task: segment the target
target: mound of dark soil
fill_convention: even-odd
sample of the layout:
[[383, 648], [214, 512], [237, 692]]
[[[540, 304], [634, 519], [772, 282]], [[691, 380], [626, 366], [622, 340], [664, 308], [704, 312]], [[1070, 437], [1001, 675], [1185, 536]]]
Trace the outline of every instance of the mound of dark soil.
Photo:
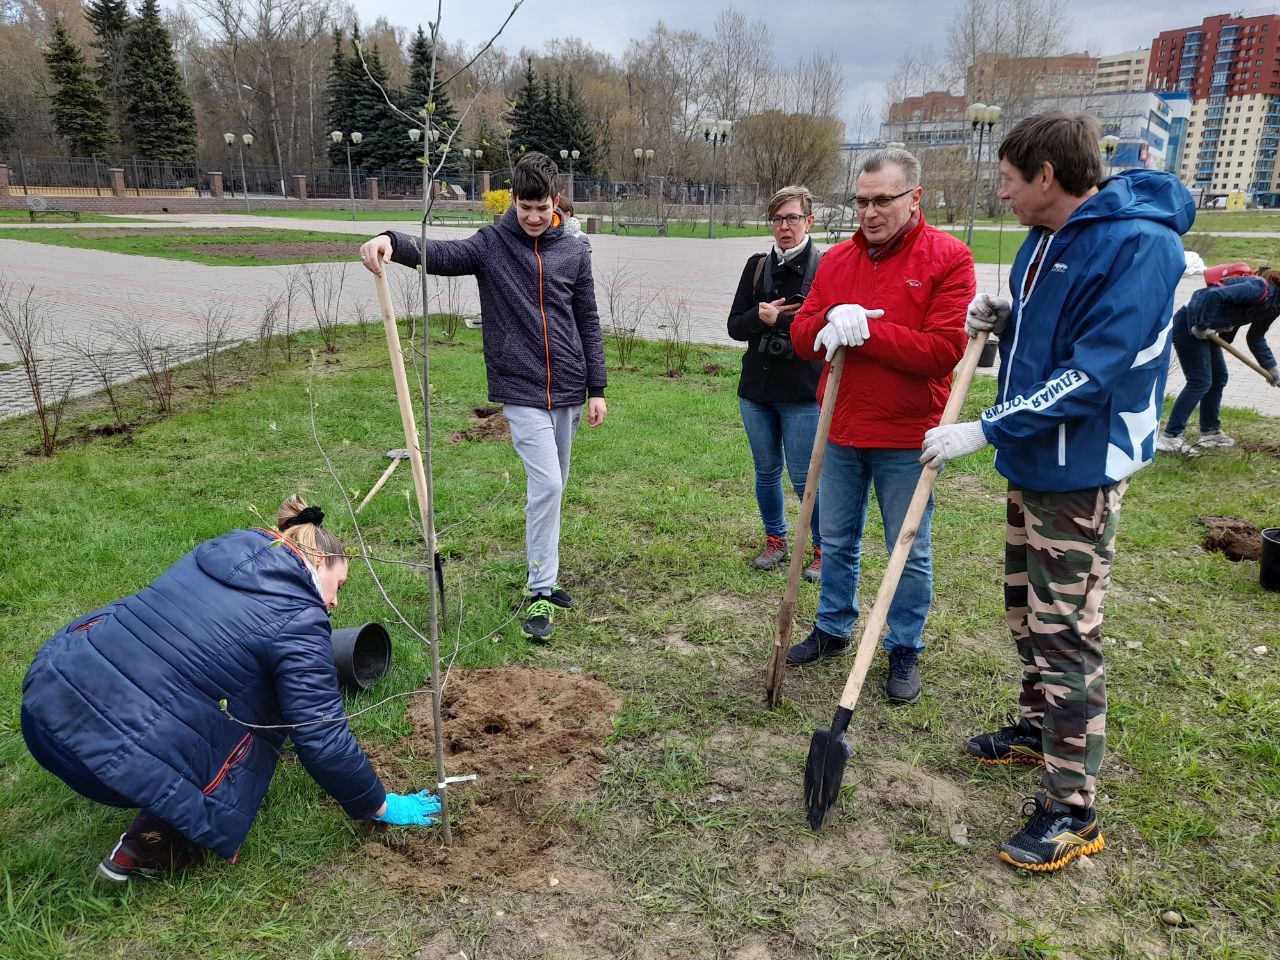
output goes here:
[[1208, 531], [1202, 542], [1203, 548], [1210, 551], [1219, 552], [1234, 562], [1245, 560], [1257, 561], [1261, 560], [1262, 540], [1260, 530], [1249, 523], [1231, 517], [1209, 516], [1201, 516], [1199, 521], [1205, 525]]
[[474, 409], [475, 415], [470, 419], [471, 427], [449, 433], [446, 438], [453, 443], [491, 441], [504, 441], [510, 439], [510, 430], [508, 422], [499, 407], [478, 407]]
[[[610, 719], [621, 703], [610, 687], [593, 678], [518, 667], [453, 672], [442, 701], [449, 775], [478, 774], [477, 782], [451, 787], [450, 800], [456, 816], [452, 847], [443, 846], [436, 831], [385, 831], [363, 848], [374, 859], [385, 882], [396, 889], [412, 888], [431, 896], [474, 883], [497, 884], [516, 889], [544, 889], [560, 867], [553, 853], [560, 834], [556, 819], [556, 806], [592, 791], [602, 764], [604, 740], [613, 731]], [[434, 755], [432, 709], [427, 697], [409, 707], [412, 735], [391, 751], [374, 752], [375, 766], [393, 777], [400, 756], [430, 757]]]

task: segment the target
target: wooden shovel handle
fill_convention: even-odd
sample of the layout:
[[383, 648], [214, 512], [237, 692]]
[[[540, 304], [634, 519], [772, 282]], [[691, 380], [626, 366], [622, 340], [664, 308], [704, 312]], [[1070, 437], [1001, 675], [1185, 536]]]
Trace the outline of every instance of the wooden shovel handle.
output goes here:
[[1270, 374], [1251, 357], [1215, 333], [1211, 333], [1208, 339], [1232, 355], [1262, 376], [1269, 383], [1274, 383]]
[[384, 327], [407, 450], [413, 476], [415, 491], [420, 513], [424, 523], [423, 537], [428, 546], [428, 556], [433, 555], [435, 550], [434, 531], [425, 530], [425, 521], [428, 516], [428, 493], [422, 455], [418, 440], [417, 426], [410, 394], [394, 308], [385, 274], [385, 263], [382, 274], [375, 276], [377, 294], [383, 317]]
[[393, 458], [391, 463], [385, 470], [373, 487], [369, 491], [357, 507], [355, 512], [358, 514], [367, 504], [382, 488], [390, 478], [397, 468], [400, 462], [400, 458]]
[[[930, 466], [923, 469], [910, 502], [871, 611], [865, 623], [851, 672], [842, 694], [840, 706], [851, 711], [856, 707], [862, 686], [881, 637], [898, 584], [938, 475], [938, 468]], [[939, 425], [953, 424], [957, 421], [972, 381], [981, 352], [989, 334], [983, 331], [970, 342], [957, 369], [948, 401]]]
[[776, 703], [784, 674], [787, 655], [791, 641], [795, 607], [805, 554], [804, 546], [807, 541], [835, 403], [841, 379], [847, 348], [842, 346], [837, 351], [830, 365], [813, 446], [794, 542], [785, 591], [778, 613], [778, 626], [766, 679], [766, 699], [771, 709]]

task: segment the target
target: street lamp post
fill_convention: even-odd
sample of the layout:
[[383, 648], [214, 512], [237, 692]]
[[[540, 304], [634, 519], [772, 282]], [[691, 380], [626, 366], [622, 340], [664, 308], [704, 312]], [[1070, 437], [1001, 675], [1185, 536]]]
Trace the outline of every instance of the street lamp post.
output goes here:
[[567, 149], [560, 149], [559, 154], [563, 162], [567, 159], [569, 167], [569, 198], [572, 203], [574, 196], [574, 192], [573, 188], [574, 184], [574, 162], [582, 155], [578, 149], [569, 150]]
[[1101, 145], [1107, 159], [1108, 168], [1107, 173], [1109, 178], [1112, 174], [1114, 156], [1120, 142], [1120, 138], [1113, 134], [1102, 137]]
[[983, 147], [984, 135], [989, 136], [994, 125], [1003, 111], [999, 106], [973, 103], [966, 108], [966, 117], [971, 123], [971, 128], [978, 133], [978, 145], [976, 155], [975, 153], [970, 216], [966, 234], [966, 243], [972, 248], [974, 224], [976, 217], [979, 171]]
[[225, 132], [223, 137], [226, 148], [227, 168], [227, 181], [232, 185], [231, 194], [234, 198], [234, 169], [231, 150], [232, 145], [235, 143], [236, 138], [234, 134], [230, 132]]
[[[351, 149], [352, 144], [358, 145], [362, 142], [363, 136], [361, 132], [352, 132], [346, 142], [346, 156], [348, 171], [350, 197], [352, 208], [352, 221], [357, 220], [357, 208], [354, 190], [354, 181], [352, 168]], [[344, 135], [342, 131], [335, 130], [330, 133], [331, 140], [336, 144], [344, 142]]]
[[712, 146], [712, 155], [709, 203], [709, 220], [708, 239], [714, 238], [714, 212], [716, 161], [717, 147], [727, 141], [732, 125], [729, 120], [715, 120], [706, 122], [702, 129], [704, 137]]
[[[244, 148], [251, 147], [254, 141], [253, 135], [249, 133], [243, 133], [238, 144], [242, 183], [242, 192], [244, 197], [246, 214], [250, 213], [249, 196], [247, 186], [247, 179], [244, 155]], [[233, 133], [224, 133], [223, 139], [227, 147], [229, 165], [230, 163], [230, 146], [237, 141]]]

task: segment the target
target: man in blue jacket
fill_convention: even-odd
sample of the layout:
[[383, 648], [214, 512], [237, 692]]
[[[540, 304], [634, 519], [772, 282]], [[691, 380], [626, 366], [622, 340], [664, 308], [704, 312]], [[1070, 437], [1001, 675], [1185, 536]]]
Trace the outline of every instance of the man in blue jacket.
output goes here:
[[538, 642], [551, 639], [554, 608], [573, 608], [573, 597], [557, 584], [562, 495], [569, 473], [572, 444], [586, 403], [589, 426], [599, 426], [607, 416], [605, 355], [597, 308], [589, 246], [566, 234], [555, 208], [560, 199], [554, 187], [559, 168], [543, 153], [529, 152], [515, 165], [512, 182], [513, 206], [495, 223], [460, 241], [427, 241], [425, 252], [409, 235], [387, 231], [361, 246], [362, 263], [372, 272], [380, 275], [386, 260], [445, 276], [475, 275], [478, 284], [489, 400], [501, 404], [527, 475], [526, 536], [529, 600], [522, 634]]
[[1000, 336], [999, 400], [976, 421], [934, 428], [925, 435], [923, 461], [935, 464], [994, 445], [996, 467], [1009, 481], [1004, 589], [1007, 618], [1022, 663], [1021, 718], [1017, 724], [970, 738], [964, 749], [983, 764], [1044, 764], [1041, 792], [1023, 811], [1030, 819], [1000, 850], [1003, 861], [1036, 872], [1053, 871], [1104, 846], [1094, 807], [1097, 775], [1103, 755], [1106, 703], [1102, 641], [1102, 602], [1109, 580], [1121, 501], [1130, 475], [1152, 461], [1170, 351], [1170, 322], [1175, 288], [1185, 266], [1180, 237], [1194, 221], [1194, 202], [1177, 178], [1165, 173], [1136, 169], [1102, 181], [1097, 125], [1091, 118], [1054, 112], [1026, 118], [1015, 126], [1000, 146], [1001, 196], [1030, 230], [1010, 274], [1011, 301], [982, 294], [969, 307], [968, 332], [992, 331]]

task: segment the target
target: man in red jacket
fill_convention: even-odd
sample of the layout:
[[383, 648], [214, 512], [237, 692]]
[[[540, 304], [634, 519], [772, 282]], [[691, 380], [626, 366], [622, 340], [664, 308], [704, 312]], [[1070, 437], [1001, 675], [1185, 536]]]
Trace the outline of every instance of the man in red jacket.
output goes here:
[[[965, 312], [977, 289], [971, 251], [957, 239], [926, 224], [921, 211], [920, 162], [906, 150], [888, 149], [872, 153], [861, 165], [855, 200], [861, 223], [855, 236], [826, 253], [790, 333], [795, 351], [801, 358], [830, 360], [841, 345], [847, 349], [819, 490], [824, 563], [817, 621], [809, 637], [789, 651], [788, 662], [799, 666], [847, 652], [856, 617], [861, 544], [871, 488], [875, 487], [888, 547], [895, 542], [922, 468], [918, 453], [926, 430], [937, 425], [949, 394], [951, 374], [965, 348]], [[931, 544], [932, 500], [921, 524], [888, 617], [888, 633], [884, 641], [890, 665], [885, 694], [893, 702], [914, 703], [920, 696], [919, 652], [924, 649], [922, 634], [932, 595]], [[819, 396], [827, 383], [824, 369]]]

